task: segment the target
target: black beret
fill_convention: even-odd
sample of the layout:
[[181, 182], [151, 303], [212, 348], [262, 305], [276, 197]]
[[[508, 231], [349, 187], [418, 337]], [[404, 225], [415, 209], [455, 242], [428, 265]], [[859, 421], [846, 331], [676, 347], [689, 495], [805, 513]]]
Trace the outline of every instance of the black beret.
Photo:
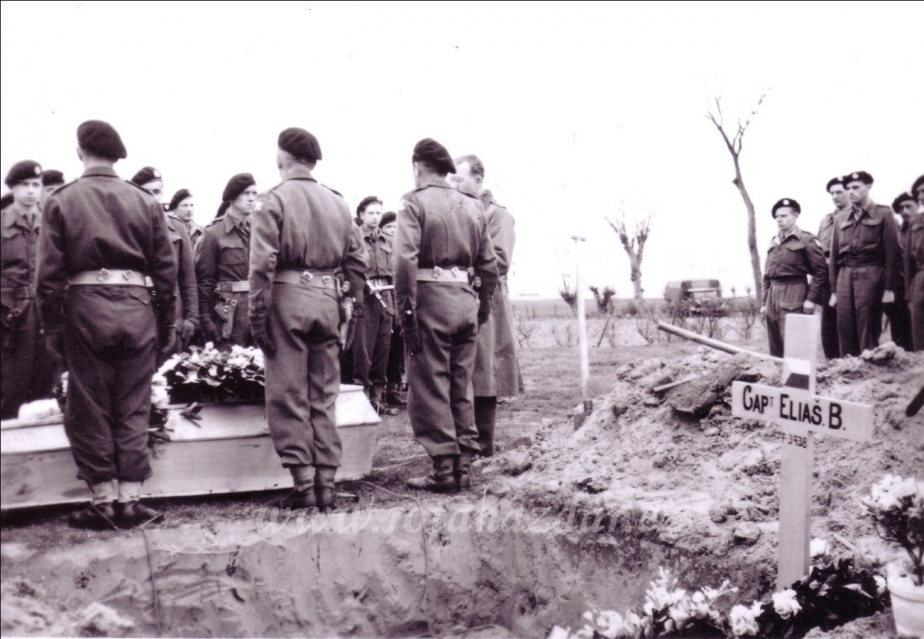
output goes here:
[[150, 182], [158, 180], [162, 180], [162, 174], [156, 169], [150, 166], [146, 166], [141, 169], [131, 178], [131, 182], [137, 185], [142, 186]]
[[845, 186], [854, 181], [859, 181], [867, 185], [872, 185], [874, 182], [873, 177], [868, 173], [864, 171], [859, 171], [843, 176]]
[[892, 204], [892, 208], [896, 213], [900, 213], [900, 208], [903, 202], [908, 201], [916, 204], [916, 198], [909, 193], [902, 193], [896, 197]]
[[192, 195], [188, 189], [179, 189], [173, 196], [168, 206], [168, 211], [175, 211], [181, 202], [186, 199]]
[[838, 176], [840, 177], [835, 177], [828, 181], [826, 187], [826, 191], [830, 193], [831, 188], [835, 185], [845, 186], [845, 180], [843, 176]]
[[317, 138], [309, 132], [300, 128], [292, 127], [281, 132], [278, 137], [278, 147], [299, 159], [311, 162], [315, 162], [322, 159], [321, 149]]
[[396, 213], [390, 211], [383, 214], [380, 220], [379, 226], [380, 228], [390, 223], [396, 222]]
[[795, 199], [785, 198], [778, 201], [773, 205], [772, 210], [772, 215], [775, 219], [777, 210], [784, 207], [791, 208], [795, 213], [800, 214], [801, 212], [801, 208], [799, 204]]
[[920, 175], [915, 181], [912, 186], [911, 191], [913, 194], [917, 194], [918, 189], [924, 186], [924, 175]]
[[78, 145], [85, 151], [93, 155], [114, 161], [127, 158], [127, 151], [117, 131], [107, 122], [96, 120], [91, 120], [83, 123], [79, 126], [77, 131]]
[[425, 138], [415, 145], [412, 157], [412, 162], [424, 162], [436, 171], [444, 174], [449, 173], [455, 173], [456, 169], [452, 159], [446, 148], [436, 141], [430, 138]]
[[248, 173], [241, 173], [232, 177], [228, 182], [223, 192], [222, 197], [222, 202], [230, 202], [235, 199], [249, 187], [256, 184], [254, 177]]
[[49, 170], [44, 170], [42, 177], [43, 186], [51, 186], [60, 185], [65, 183], [64, 177], [61, 171], [51, 169]]
[[12, 166], [5, 179], [5, 183], [9, 188], [25, 180], [42, 177], [42, 168], [39, 163], [31, 160], [25, 160], [16, 163]]

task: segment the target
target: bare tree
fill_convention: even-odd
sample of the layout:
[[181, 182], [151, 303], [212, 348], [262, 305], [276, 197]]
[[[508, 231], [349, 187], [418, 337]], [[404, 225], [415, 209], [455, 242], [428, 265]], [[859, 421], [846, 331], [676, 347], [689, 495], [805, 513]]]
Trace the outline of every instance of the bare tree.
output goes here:
[[617, 234], [630, 261], [631, 280], [633, 285], [635, 299], [639, 300], [643, 299], [642, 276], [641, 269], [644, 247], [650, 233], [652, 223], [652, 219], [650, 214], [640, 220], [636, 220], [631, 235], [627, 230], [626, 213], [624, 205], [620, 205], [619, 214], [615, 221], [606, 216], [606, 220]]
[[749, 125], [769, 92], [765, 91], [759, 95], [756, 105], [751, 109], [750, 115], [743, 119], [739, 117], [737, 121], [737, 129], [733, 131], [733, 127], [726, 128], [721, 106], [721, 96], [713, 98], [713, 105], [707, 108], [707, 117], [714, 125], [720, 134], [732, 158], [735, 170], [735, 177], [732, 182], [738, 190], [744, 202], [748, 217], [748, 243], [756, 292], [759, 300], [762, 290], [762, 280], [760, 258], [757, 247], [755, 209], [752, 201], [743, 181], [740, 165], [740, 155], [742, 151], [743, 137]]
[[605, 316], [612, 313], [612, 299], [615, 294], [615, 289], [609, 286], [605, 286], [602, 291], [596, 286], [591, 286], [589, 287], [595, 298], [599, 314]]

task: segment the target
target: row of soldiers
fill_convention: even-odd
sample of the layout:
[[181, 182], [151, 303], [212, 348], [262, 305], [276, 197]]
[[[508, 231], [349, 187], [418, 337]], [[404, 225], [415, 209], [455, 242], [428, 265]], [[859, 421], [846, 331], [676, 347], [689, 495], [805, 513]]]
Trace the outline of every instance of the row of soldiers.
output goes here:
[[876, 204], [869, 194], [875, 179], [867, 171], [858, 171], [828, 180], [826, 187], [836, 208], [822, 219], [817, 237], [799, 228], [796, 223], [802, 208], [795, 199], [785, 198], [774, 204], [771, 211], [779, 228], [778, 234], [772, 238], [766, 261], [762, 312], [766, 315], [770, 353], [782, 357], [785, 320], [787, 313], [821, 312], [821, 336], [824, 353], [828, 359], [859, 354], [878, 345], [881, 335], [884, 315], [888, 318], [893, 342], [907, 351], [924, 350], [924, 175], [915, 180], [910, 191], [897, 196], [890, 207]]
[[[505, 278], [514, 244], [513, 218], [483, 187], [484, 167], [475, 155], [454, 160], [442, 145], [428, 138], [415, 145], [411, 161], [416, 189], [401, 198], [393, 241], [385, 241], [379, 228], [365, 234], [354, 222], [342, 195], [315, 182], [311, 172], [322, 156], [317, 138], [301, 128], [286, 129], [277, 138], [276, 161], [283, 182], [258, 197], [252, 176], [242, 173], [229, 180], [216, 220], [200, 233], [176, 212], [182, 205], [191, 214], [188, 191], [173, 196], [167, 216], [159, 202], [164, 184], [159, 173], [148, 166], [127, 182], [118, 178], [113, 165], [128, 155], [119, 133], [105, 121], [92, 120], [77, 127], [78, 156], [85, 167], [81, 177], [42, 196], [42, 166], [29, 160], [15, 164], [6, 179], [14, 201], [3, 209], [4, 403], [10, 379], [27, 377], [15, 367], [47, 359], [54, 371], [70, 373], [63, 421], [79, 474], [92, 490], [91, 505], [71, 515], [70, 524], [82, 528], [130, 527], [164, 517], [140, 501], [142, 482], [151, 476], [147, 444], [151, 379], [157, 364], [200, 333], [221, 343], [252, 340], [265, 354], [267, 419], [276, 450], [293, 477], [293, 490], [277, 502], [281, 507], [333, 509], [334, 477], [342, 456], [334, 406], [340, 385], [339, 364], [349, 326], [371, 315], [370, 305], [388, 291], [403, 338], [408, 382], [408, 412], [415, 437], [433, 459], [433, 472], [407, 482], [413, 488], [442, 492], [467, 488], [472, 457], [491, 454], [497, 395], [515, 395], [522, 384], [517, 371]], [[371, 244], [392, 255], [377, 270], [369, 252]], [[32, 361], [15, 349], [28, 340]]]

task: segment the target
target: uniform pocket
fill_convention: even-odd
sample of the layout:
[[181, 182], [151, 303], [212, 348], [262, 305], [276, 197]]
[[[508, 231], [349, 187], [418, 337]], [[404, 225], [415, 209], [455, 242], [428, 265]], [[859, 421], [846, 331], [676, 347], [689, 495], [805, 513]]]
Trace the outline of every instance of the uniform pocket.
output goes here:
[[220, 246], [220, 263], [224, 266], [231, 266], [246, 265], [248, 260], [247, 259], [246, 251], [244, 248], [236, 246]]

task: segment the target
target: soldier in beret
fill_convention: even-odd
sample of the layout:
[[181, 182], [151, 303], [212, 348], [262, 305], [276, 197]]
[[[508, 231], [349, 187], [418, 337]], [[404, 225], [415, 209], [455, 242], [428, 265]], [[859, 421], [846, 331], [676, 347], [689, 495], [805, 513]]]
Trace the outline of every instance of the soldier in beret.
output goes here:
[[[884, 312], [889, 321], [892, 342], [909, 352], [914, 350], [911, 317], [909, 309], [907, 293], [904, 280], [904, 271], [902, 266], [902, 274], [897, 280], [894, 303], [884, 305]], [[896, 197], [893, 201], [891, 208], [901, 221], [897, 223], [899, 238], [899, 244], [903, 252], [911, 219], [917, 213], [917, 203], [914, 197], [909, 193], [905, 192]], [[904, 255], [902, 255], [902, 265], [904, 262]]]
[[20, 405], [48, 394], [51, 377], [41, 366], [47, 362], [41, 336], [41, 323], [35, 302], [36, 260], [41, 219], [39, 203], [42, 196], [42, 167], [36, 162], [28, 160], [14, 163], [4, 181], [11, 190], [12, 202], [3, 208], [0, 214], [0, 331], [2, 354], [0, 358], [0, 419], [16, 418]]
[[891, 209], [874, 203], [869, 194], [873, 179], [869, 172], [859, 171], [843, 177], [851, 203], [851, 210], [837, 219], [833, 236], [829, 272], [834, 292], [829, 303], [836, 308], [841, 356], [858, 355], [865, 349], [875, 348], [879, 342], [883, 304], [895, 304], [895, 292], [901, 272], [901, 257], [897, 228]]
[[[834, 211], [825, 215], [820, 224], [817, 237], [821, 244], [826, 260], [830, 262], [830, 253], [836, 218], [847, 213], [851, 207], [843, 177], [837, 176], [828, 181], [826, 189], [830, 196], [835, 207]], [[839, 357], [840, 351], [837, 329], [837, 321], [836, 310], [824, 302], [821, 315], [821, 338], [823, 350], [826, 358], [830, 360]], [[828, 281], [828, 289], [824, 292], [823, 299], [829, 299], [834, 284]]]
[[[404, 344], [399, 319], [396, 313], [392, 320], [392, 332], [386, 368], [386, 386], [385, 401], [388, 406], [396, 408], [406, 408], [407, 385], [405, 377], [404, 358]], [[379, 225], [381, 232], [389, 241], [390, 246], [393, 246], [397, 226], [396, 222], [397, 216], [395, 212], [389, 211], [382, 215]]]
[[334, 480], [342, 452], [335, 411], [340, 385], [339, 358], [343, 306], [362, 309], [366, 253], [345, 200], [339, 193], [319, 184], [311, 174], [322, 153], [317, 139], [305, 129], [288, 128], [278, 136], [277, 164], [283, 181], [260, 198], [261, 206], [253, 215], [253, 234], [250, 261], [250, 320], [255, 341], [265, 354], [267, 420], [280, 460], [293, 476], [294, 489], [277, 503], [282, 508], [319, 508], [326, 511], [335, 507]]
[[257, 190], [253, 176], [247, 172], [232, 176], [222, 193], [222, 201], [214, 221], [206, 227], [196, 259], [196, 273], [199, 289], [200, 321], [204, 340], [212, 343], [221, 350], [230, 350], [233, 345], [253, 346], [248, 316], [248, 267], [250, 250], [251, 218], [257, 196]]
[[171, 213], [183, 222], [189, 236], [192, 250], [194, 257], [198, 254], [204, 233], [204, 229], [194, 221], [195, 200], [193, 196], [188, 189], [180, 189], [173, 196], [168, 204], [167, 211]]
[[[483, 206], [479, 200], [450, 187], [444, 178], [456, 168], [447, 150], [435, 140], [427, 138], [416, 144], [412, 157], [416, 189], [404, 195], [399, 206], [395, 251], [395, 281], [396, 301], [405, 341], [406, 365], [409, 386], [408, 411], [415, 437], [431, 457], [433, 470], [427, 477], [410, 479], [407, 487], [438, 492], [456, 491], [470, 486], [469, 472], [472, 456], [479, 452], [477, 431], [474, 422], [471, 388], [478, 328], [488, 320], [498, 277], [497, 260], [488, 230]], [[469, 268], [482, 283], [476, 292], [469, 278]]]
[[493, 456], [496, 413], [498, 397], [512, 397], [517, 395], [521, 386], [515, 348], [516, 341], [507, 283], [507, 279], [515, 241], [514, 218], [505, 207], [497, 202], [489, 190], [483, 189], [484, 165], [476, 155], [468, 155], [455, 159], [456, 171], [449, 181], [456, 189], [480, 200], [485, 209], [488, 229], [497, 258], [499, 281], [494, 294], [491, 314], [487, 322], [479, 328], [473, 377], [475, 423], [478, 430], [480, 453], [483, 457]]
[[[158, 353], [169, 353], [175, 338], [175, 313], [176, 262], [162, 208], [143, 189], [118, 177], [112, 166], [128, 155], [117, 131], [105, 121], [88, 121], [78, 126], [78, 155], [86, 168], [81, 178], [56, 190], [47, 202], [42, 221], [38, 286], [38, 301], [47, 336], [48, 349], [69, 371], [64, 423], [80, 478], [87, 482], [93, 494], [90, 506], [71, 515], [70, 525], [80, 528], [130, 527], [162, 518], [162, 514], [139, 502], [143, 481], [151, 476], [148, 441], [152, 378]], [[144, 283], [150, 277], [156, 296], [153, 300]]]
[[[192, 245], [183, 222], [173, 212], [166, 212], [167, 227], [178, 265], [178, 279], [176, 289], [176, 307], [175, 312], [177, 338], [174, 351], [181, 352], [187, 348], [198, 328], [199, 318], [198, 294]], [[161, 206], [161, 198], [164, 191], [164, 184], [161, 172], [152, 167], [145, 167], [132, 177], [131, 181], [149, 192], [157, 203]]]
[[[823, 305], [828, 291], [827, 281], [828, 269], [824, 256], [821, 243], [814, 235], [798, 228], [797, 220], [802, 208], [796, 200], [784, 197], [772, 206], [772, 213], [780, 231], [771, 240], [766, 261], [763, 285], [764, 297], [761, 311], [766, 317], [770, 354], [782, 358], [784, 351], [785, 320], [788, 313], [813, 313], [817, 305]], [[812, 278], [810, 284], [806, 277]]]
[[924, 174], [916, 179], [910, 191], [915, 195], [917, 211], [909, 215], [908, 227], [904, 240], [904, 278], [908, 299], [908, 305], [911, 317], [913, 347], [915, 351], [924, 351]]

